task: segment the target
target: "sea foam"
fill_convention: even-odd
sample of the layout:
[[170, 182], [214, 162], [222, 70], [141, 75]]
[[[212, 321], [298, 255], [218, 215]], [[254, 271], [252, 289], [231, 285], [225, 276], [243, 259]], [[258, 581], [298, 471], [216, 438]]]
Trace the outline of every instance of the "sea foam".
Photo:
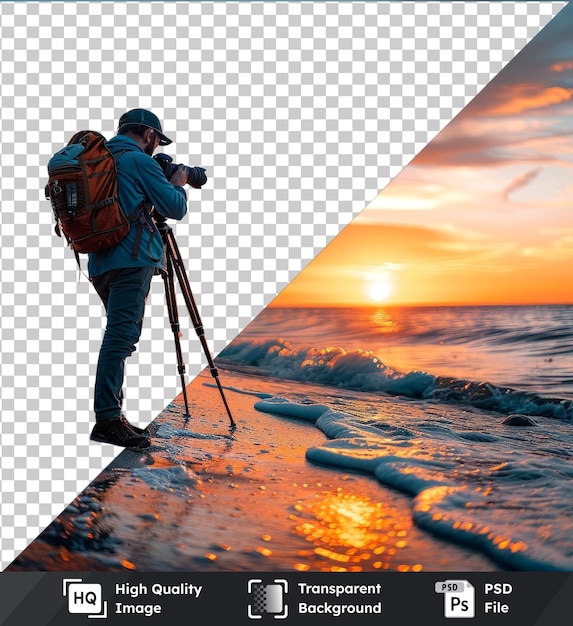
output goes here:
[[[419, 408], [408, 417], [407, 411], [394, 413], [396, 424], [386, 425], [387, 416], [372, 417], [364, 404], [364, 413], [351, 414], [329, 408], [327, 404], [294, 403], [281, 398], [255, 402], [255, 409], [279, 416], [299, 419], [312, 423], [323, 432], [330, 440], [306, 451], [307, 459], [318, 464], [369, 473], [382, 484], [412, 496], [412, 516], [417, 525], [431, 533], [454, 542], [473, 547], [508, 569], [539, 570], [572, 570], [573, 561], [573, 467], [562, 460], [541, 455], [534, 449], [535, 443], [499, 422], [487, 433], [455, 428], [455, 411], [450, 410], [451, 422], [430, 428]], [[355, 411], [359, 405], [354, 400], [352, 404]]]

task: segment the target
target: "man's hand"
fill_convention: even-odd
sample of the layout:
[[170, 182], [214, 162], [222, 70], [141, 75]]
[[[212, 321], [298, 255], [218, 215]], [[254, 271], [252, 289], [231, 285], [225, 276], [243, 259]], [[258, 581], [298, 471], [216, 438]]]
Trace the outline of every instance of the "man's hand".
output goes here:
[[184, 164], [180, 164], [169, 180], [170, 183], [175, 186], [182, 186], [186, 184], [187, 180], [187, 174], [186, 167]]

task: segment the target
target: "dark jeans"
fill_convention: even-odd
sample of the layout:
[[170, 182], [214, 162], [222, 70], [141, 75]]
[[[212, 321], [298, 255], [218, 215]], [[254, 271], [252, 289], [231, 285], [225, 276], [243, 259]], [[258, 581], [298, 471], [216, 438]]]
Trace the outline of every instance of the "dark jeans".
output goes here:
[[124, 380], [125, 359], [132, 354], [141, 335], [145, 305], [154, 272], [153, 267], [138, 267], [113, 270], [92, 278], [93, 284], [105, 307], [107, 316], [107, 323], [99, 354], [94, 393], [94, 406], [96, 421], [118, 417], [121, 413], [123, 398], [122, 388]]

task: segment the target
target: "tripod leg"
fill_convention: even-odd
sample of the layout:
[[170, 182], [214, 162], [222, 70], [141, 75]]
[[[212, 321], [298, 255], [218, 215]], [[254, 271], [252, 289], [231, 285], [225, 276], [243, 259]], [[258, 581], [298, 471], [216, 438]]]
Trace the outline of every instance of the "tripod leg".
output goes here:
[[228, 415], [230, 420], [231, 426], [234, 430], [236, 426], [219, 380], [217, 367], [216, 369], [208, 347], [203, 326], [197, 306], [194, 299], [179, 250], [171, 229], [165, 229], [162, 235], [168, 260], [168, 266], [174, 269], [188, 310], [195, 329], [203, 348], [209, 366], [210, 372], [215, 380]]
[[164, 282], [165, 291], [168, 313], [172, 331], [174, 336], [179, 375], [180, 375], [185, 408], [185, 415], [189, 416], [189, 410], [185, 379], [185, 366], [183, 360], [180, 339], [180, 328], [176, 302], [173, 275], [173, 267], [170, 259], [167, 257], [167, 272], [162, 275]]

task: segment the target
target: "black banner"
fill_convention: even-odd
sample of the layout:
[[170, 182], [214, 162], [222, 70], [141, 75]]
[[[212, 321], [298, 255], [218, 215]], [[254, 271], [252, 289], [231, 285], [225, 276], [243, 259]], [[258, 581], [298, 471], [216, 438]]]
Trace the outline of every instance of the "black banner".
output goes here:
[[570, 621], [569, 612], [573, 595], [573, 575], [566, 573], [382, 573], [378, 574], [220, 573], [83, 573], [79, 572], [37, 573], [14, 572], [0, 574], [0, 622], [1, 626], [102, 625], [142, 624], [159, 625], [225, 623], [234, 625], [273, 624], [364, 626], [368, 625], [429, 623], [433, 626], [464, 622], [473, 626], [482, 625], [556, 626]]

